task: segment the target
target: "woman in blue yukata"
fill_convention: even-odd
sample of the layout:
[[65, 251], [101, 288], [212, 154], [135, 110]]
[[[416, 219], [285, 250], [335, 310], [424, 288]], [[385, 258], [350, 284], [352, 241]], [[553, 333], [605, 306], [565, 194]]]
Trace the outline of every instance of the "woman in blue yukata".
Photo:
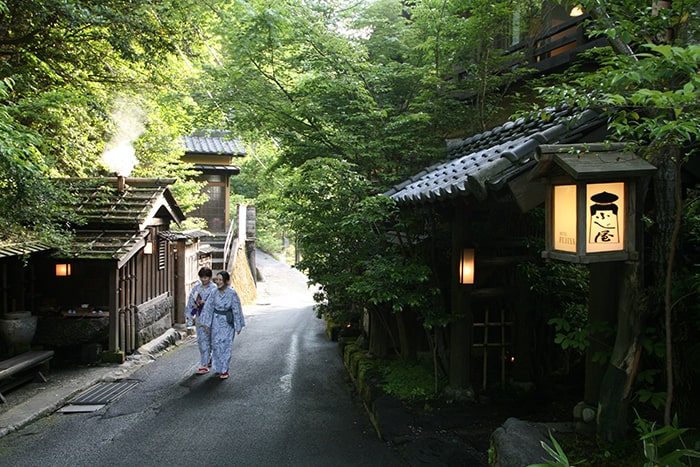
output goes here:
[[232, 351], [232, 346], [235, 335], [240, 333], [245, 323], [240, 300], [237, 293], [230, 285], [230, 275], [225, 271], [220, 271], [213, 280], [219, 289], [205, 304], [200, 319], [206, 332], [211, 336], [212, 352], [212, 371], [218, 374], [221, 379], [227, 379], [229, 375], [229, 368]]
[[218, 289], [215, 283], [211, 281], [213, 273], [211, 269], [207, 267], [202, 267], [198, 273], [200, 281], [192, 289], [189, 296], [185, 311], [185, 317], [187, 322], [193, 322], [197, 328], [197, 340], [200, 353], [200, 366], [196, 373], [199, 374], [204, 374], [209, 371], [208, 366], [211, 366], [211, 342], [210, 335], [204, 331], [204, 327], [201, 325], [199, 317], [206, 302]]

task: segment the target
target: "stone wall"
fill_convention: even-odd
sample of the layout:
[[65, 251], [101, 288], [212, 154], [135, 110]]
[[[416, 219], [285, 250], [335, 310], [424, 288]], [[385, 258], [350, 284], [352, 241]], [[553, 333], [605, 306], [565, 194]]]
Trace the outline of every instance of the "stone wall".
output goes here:
[[173, 299], [167, 292], [136, 307], [135, 318], [136, 334], [137, 338], [136, 347], [139, 347], [162, 335], [172, 327], [172, 315], [174, 304]]

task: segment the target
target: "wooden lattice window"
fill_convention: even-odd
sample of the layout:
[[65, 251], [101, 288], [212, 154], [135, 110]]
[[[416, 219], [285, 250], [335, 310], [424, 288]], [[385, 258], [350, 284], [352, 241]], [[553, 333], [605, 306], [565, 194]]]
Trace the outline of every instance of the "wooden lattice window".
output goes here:
[[483, 313], [475, 312], [473, 327], [473, 347], [480, 350], [482, 358], [482, 389], [486, 389], [490, 375], [495, 365], [499, 368], [501, 388], [506, 389], [506, 373], [508, 366], [508, 355], [512, 346], [511, 340], [513, 323], [510, 317], [510, 312], [502, 307], [495, 310], [484, 309]]

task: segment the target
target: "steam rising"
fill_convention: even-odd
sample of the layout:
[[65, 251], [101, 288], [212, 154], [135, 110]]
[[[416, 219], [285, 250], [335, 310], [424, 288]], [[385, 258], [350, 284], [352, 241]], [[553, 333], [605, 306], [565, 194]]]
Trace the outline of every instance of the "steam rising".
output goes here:
[[138, 162], [133, 145], [133, 143], [145, 130], [144, 122], [145, 118], [145, 114], [134, 100], [123, 98], [119, 98], [115, 101], [112, 113], [112, 119], [115, 123], [116, 129], [115, 133], [105, 147], [102, 157], [103, 162], [108, 168], [112, 172], [119, 176], [128, 176]]

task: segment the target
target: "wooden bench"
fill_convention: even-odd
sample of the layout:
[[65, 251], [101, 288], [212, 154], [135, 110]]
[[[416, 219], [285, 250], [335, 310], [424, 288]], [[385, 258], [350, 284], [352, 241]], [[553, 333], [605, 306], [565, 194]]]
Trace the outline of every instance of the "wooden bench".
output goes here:
[[19, 385], [32, 380], [38, 375], [43, 382], [48, 382], [41, 371], [44, 367], [48, 367], [48, 362], [54, 355], [54, 350], [48, 351], [31, 351], [23, 353], [0, 362], [0, 401], [6, 404], [6, 400], [2, 393]]

